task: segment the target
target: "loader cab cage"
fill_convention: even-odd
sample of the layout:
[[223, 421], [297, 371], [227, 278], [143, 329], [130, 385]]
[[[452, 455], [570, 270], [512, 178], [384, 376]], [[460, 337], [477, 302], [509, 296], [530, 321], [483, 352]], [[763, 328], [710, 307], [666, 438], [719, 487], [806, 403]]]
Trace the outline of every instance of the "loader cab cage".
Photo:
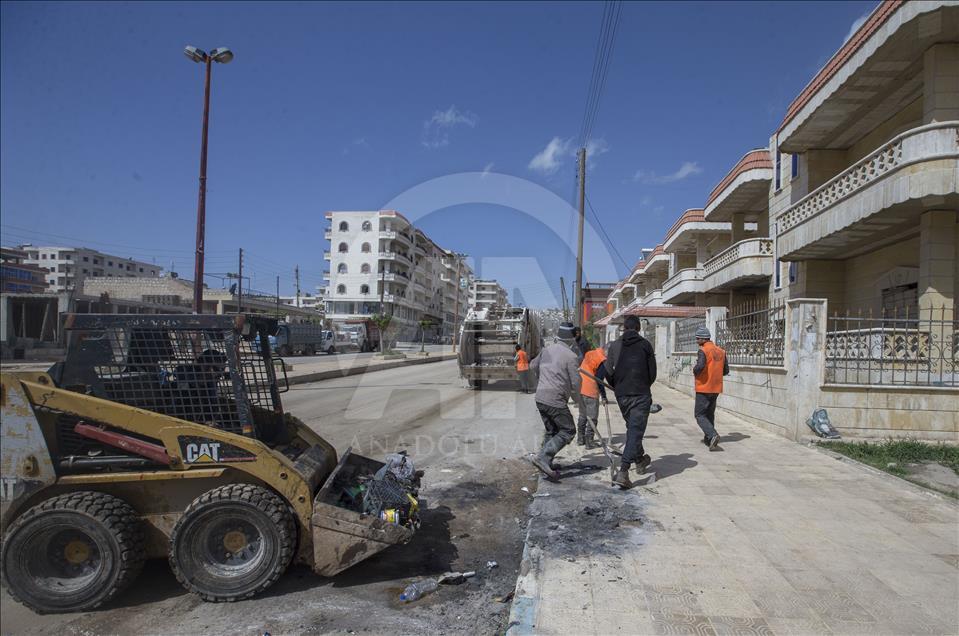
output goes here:
[[259, 438], [261, 431], [283, 414], [268, 337], [276, 331], [276, 320], [242, 315], [121, 315], [72, 314], [66, 317], [67, 355], [63, 363], [55, 366], [51, 373], [57, 385], [127, 405], [179, 418], [234, 433]]

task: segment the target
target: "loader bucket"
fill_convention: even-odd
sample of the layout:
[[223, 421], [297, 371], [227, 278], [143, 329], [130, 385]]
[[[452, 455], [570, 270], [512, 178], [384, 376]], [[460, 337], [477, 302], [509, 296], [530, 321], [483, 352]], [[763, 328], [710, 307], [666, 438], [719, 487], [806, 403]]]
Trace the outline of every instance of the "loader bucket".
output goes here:
[[314, 559], [313, 568], [318, 575], [332, 576], [373, 555], [392, 545], [410, 541], [415, 531], [411, 528], [395, 524], [343, 507], [340, 498], [341, 491], [354, 482], [357, 475], [375, 473], [384, 463], [353, 454], [348, 449], [315, 498], [311, 523], [313, 536]]

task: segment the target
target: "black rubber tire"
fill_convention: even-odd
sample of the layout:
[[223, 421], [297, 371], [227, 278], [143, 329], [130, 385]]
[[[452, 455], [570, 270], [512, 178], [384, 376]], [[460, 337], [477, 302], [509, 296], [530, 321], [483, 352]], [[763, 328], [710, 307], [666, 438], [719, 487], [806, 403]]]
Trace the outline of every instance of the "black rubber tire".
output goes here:
[[484, 380], [479, 379], [475, 380], [469, 380], [469, 385], [471, 389], [476, 390], [482, 390], [484, 386]]
[[[135, 510], [126, 502], [109, 494], [89, 491], [80, 491], [51, 498], [26, 511], [11, 526], [5, 536], [2, 557], [2, 578], [9, 592], [14, 599], [39, 614], [89, 611], [108, 601], [130, 585], [141, 572], [145, 557], [143, 525]], [[71, 535], [84, 535], [81, 543], [89, 559], [94, 547], [98, 558], [88, 581], [73, 590], [58, 582], [55, 592], [36, 583], [36, 579], [52, 579], [49, 571], [36, 577], [31, 576], [30, 571], [37, 567], [72, 567], [56, 563], [53, 557], [31, 562], [30, 556], [38, 552], [35, 542], [47, 540], [46, 558], [58, 553], [52, 549], [49, 542]], [[76, 539], [59, 552], [67, 559], [66, 551]]]
[[288, 345], [281, 345], [277, 353], [282, 357], [287, 357], [292, 356], [293, 352], [292, 348]]
[[328, 356], [329, 355], [333, 355], [337, 354], [337, 349], [336, 351], [335, 345], [334, 347], [330, 347], [327, 351]]
[[[213, 489], [200, 496], [189, 505], [175, 526], [171, 535], [169, 561], [174, 574], [183, 587], [207, 601], [216, 602], [229, 602], [249, 598], [266, 590], [278, 580], [290, 563], [296, 546], [296, 527], [294, 518], [286, 502], [274, 492], [259, 486], [247, 484], [230, 484]], [[211, 560], [203, 551], [202, 541], [204, 526], [210, 522], [222, 523], [227, 516], [240, 520], [258, 533], [261, 543], [254, 556], [255, 562], [249, 570], [230, 573], [232, 565], [222, 566]]]
[[315, 347], [312, 345], [308, 345], [304, 348], [303, 353], [303, 355], [309, 356], [313, 356], [316, 354]]

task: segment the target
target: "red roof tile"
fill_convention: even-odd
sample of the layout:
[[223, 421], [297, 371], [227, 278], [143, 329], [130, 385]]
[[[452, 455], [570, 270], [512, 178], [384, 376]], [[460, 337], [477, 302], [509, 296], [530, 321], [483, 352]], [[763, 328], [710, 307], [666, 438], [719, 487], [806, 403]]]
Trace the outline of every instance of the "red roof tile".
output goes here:
[[738, 175], [752, 169], [770, 169], [773, 167], [768, 149], [756, 149], [746, 153], [740, 160], [710, 193], [706, 205], [708, 207], [731, 182], [732, 183]]
[[664, 243], [668, 241], [679, 229], [683, 225], [687, 223], [698, 222], [704, 221], [704, 210], [700, 208], [701, 209], [688, 209], [683, 214], [673, 225], [667, 233]]
[[871, 35], [877, 31], [904, 2], [904, 0], [883, 0], [862, 25], [833, 56], [790, 105], [783, 121], [778, 130], [781, 131], [811, 99], [861, 47]]

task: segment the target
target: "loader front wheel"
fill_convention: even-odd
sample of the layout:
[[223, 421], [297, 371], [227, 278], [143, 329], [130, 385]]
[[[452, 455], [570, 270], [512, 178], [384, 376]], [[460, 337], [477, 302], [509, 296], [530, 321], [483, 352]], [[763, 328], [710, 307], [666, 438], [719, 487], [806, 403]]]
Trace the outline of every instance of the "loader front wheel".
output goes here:
[[59, 496], [40, 503], [20, 516], [8, 531], [3, 547], [2, 564], [3, 579], [13, 597], [39, 614], [87, 611], [96, 608], [130, 585], [142, 569], [145, 555], [143, 529], [137, 513], [124, 501], [106, 493], [82, 491]]
[[171, 537], [169, 561], [175, 576], [184, 587], [207, 601], [228, 602], [251, 597], [269, 588], [284, 572], [292, 559], [296, 542], [296, 528], [293, 516], [284, 500], [270, 490], [250, 484], [229, 484], [206, 492], [191, 503], [175, 526]]

